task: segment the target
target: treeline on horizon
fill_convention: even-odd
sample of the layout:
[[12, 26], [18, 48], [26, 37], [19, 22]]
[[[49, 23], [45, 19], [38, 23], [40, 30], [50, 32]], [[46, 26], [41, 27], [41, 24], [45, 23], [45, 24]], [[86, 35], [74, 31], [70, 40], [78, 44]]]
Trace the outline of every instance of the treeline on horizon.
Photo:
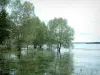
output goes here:
[[100, 42], [73, 42], [73, 44], [100, 44]]
[[[74, 38], [74, 29], [68, 25], [67, 20], [63, 18], [56, 18], [49, 20], [49, 22], [47, 24], [39, 19], [40, 18], [36, 16], [34, 10], [35, 8], [33, 4], [27, 1], [21, 2], [21, 0], [0, 0], [0, 75], [71, 75], [74, 69], [73, 68], [73, 57], [70, 53], [70, 52], [61, 53], [61, 47], [63, 47], [67, 49], [65, 50], [69, 50], [74, 47], [73, 46], [72, 42]], [[44, 47], [45, 46], [47, 47]]]

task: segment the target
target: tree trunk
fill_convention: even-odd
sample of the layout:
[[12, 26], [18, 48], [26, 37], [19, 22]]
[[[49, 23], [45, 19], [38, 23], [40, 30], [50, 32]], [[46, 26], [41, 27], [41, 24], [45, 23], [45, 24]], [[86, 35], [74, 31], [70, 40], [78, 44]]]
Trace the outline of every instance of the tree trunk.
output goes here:
[[62, 75], [60, 73], [61, 61], [61, 43], [59, 43], [58, 46], [58, 56], [59, 62], [58, 60], [59, 71], [59, 75]]
[[37, 45], [34, 45], [34, 49], [38, 48], [37, 47]]
[[42, 45], [39, 45], [40, 49], [42, 48]]
[[19, 42], [17, 46], [18, 50], [18, 59], [20, 59], [21, 55], [21, 44]]
[[28, 55], [28, 43], [27, 45], [27, 57]]

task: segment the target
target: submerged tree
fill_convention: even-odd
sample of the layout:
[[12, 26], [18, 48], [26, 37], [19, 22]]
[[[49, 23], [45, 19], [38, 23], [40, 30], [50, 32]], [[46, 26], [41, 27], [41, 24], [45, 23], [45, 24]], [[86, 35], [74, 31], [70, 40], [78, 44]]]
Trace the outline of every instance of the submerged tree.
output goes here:
[[26, 31], [24, 32], [22, 28], [23, 26], [24, 28], [24, 23], [29, 19], [34, 16], [34, 6], [29, 2], [27, 2], [27, 1], [22, 4], [20, 0], [14, 0], [16, 1], [12, 1], [11, 6], [12, 13], [11, 14], [11, 18], [14, 24], [13, 26], [14, 30], [13, 28], [14, 31], [13, 32], [14, 38], [13, 38], [16, 43], [16, 45], [18, 53], [18, 57], [20, 60], [21, 54], [21, 49], [24, 42], [27, 42], [23, 39], [24, 37], [24, 35]]
[[[72, 46], [72, 40], [74, 39], [73, 35], [74, 37], [74, 30], [67, 24], [67, 20], [62, 18], [54, 18], [54, 19], [49, 21], [48, 26], [49, 34], [49, 38], [51, 41], [50, 42], [54, 45], [56, 45], [57, 53], [57, 59], [59, 59], [60, 58], [61, 59], [61, 51], [61, 47], [63, 47], [67, 49], [71, 48]], [[61, 60], [60, 61], [60, 62], [56, 62], [55, 66], [59, 65], [59, 70], [61, 68]], [[60, 73], [59, 71], [59, 75], [62, 75]], [[56, 66], [55, 69], [56, 71]]]
[[[61, 47], [70, 48], [71, 48], [72, 44], [73, 37], [74, 33], [74, 30], [67, 24], [67, 20], [66, 19], [58, 18], [54, 18], [54, 19], [49, 21], [48, 25], [47, 25], [43, 22], [36, 16], [35, 15], [34, 11], [34, 7], [32, 3], [26, 1], [23, 3], [22, 4], [20, 0], [13, 0], [15, 1], [11, 1], [11, 13], [10, 15], [11, 23], [9, 23], [9, 20], [8, 20], [6, 11], [4, 7], [7, 2], [1, 3], [0, 4], [3, 5], [1, 8], [2, 9], [0, 15], [0, 30], [2, 33], [0, 32], [0, 44], [2, 44], [9, 35], [10, 31], [11, 32], [10, 37], [11, 41], [10, 44], [12, 44], [12, 50], [15, 52], [11, 54], [9, 50], [9, 52], [12, 57], [12, 54], [16, 56], [15, 60], [11, 60], [15, 63], [12, 65], [11, 63], [9, 68], [9, 65], [6, 67], [10, 69], [8, 70], [12, 69], [15, 70], [15, 74], [20, 75], [41, 75], [47, 74], [48, 75], [62, 75], [71, 74], [67, 66], [68, 64], [72, 65], [72, 60], [69, 55], [67, 59], [66, 57], [68, 56], [61, 54]], [[44, 49], [44, 45], [46, 45], [48, 48], [49, 49]], [[57, 48], [55, 49], [49, 48], [53, 46], [53, 47]], [[26, 52], [26, 46], [27, 48], [27, 54], [23, 54]], [[34, 46], [34, 48], [32, 47], [30, 48], [29, 46]], [[55, 51], [55, 50], [57, 50], [57, 56]], [[0, 67], [1, 69], [5, 69], [5, 68], [1, 68], [1, 65]], [[1, 58], [0, 56], [0, 61], [2, 61]], [[10, 25], [11, 25], [10, 30], [9, 27]], [[2, 0], [0, 2], [2, 1], [4, 0]], [[4, 65], [2, 66], [4, 67]], [[8, 73], [6, 74], [8, 75]], [[5, 0], [4, 1], [7, 1]], [[66, 69], [68, 70], [65, 70]]]
[[49, 33], [50, 31], [49, 35], [50, 37], [49, 38], [54, 41], [53, 42], [52, 44], [55, 44], [57, 48], [58, 53], [60, 54], [60, 51], [61, 47], [69, 48], [72, 47], [72, 40], [74, 39], [73, 35], [74, 37], [74, 30], [67, 24], [67, 20], [66, 19], [58, 18], [54, 18], [54, 19], [49, 21], [48, 25]]

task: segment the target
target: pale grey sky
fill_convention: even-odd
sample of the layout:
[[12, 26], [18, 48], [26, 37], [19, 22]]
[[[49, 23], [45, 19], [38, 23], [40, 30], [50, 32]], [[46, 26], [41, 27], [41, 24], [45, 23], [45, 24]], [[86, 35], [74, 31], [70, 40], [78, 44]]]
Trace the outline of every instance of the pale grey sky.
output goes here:
[[68, 24], [75, 29], [75, 40], [73, 41], [100, 41], [100, 32], [99, 34], [100, 30], [100, 0], [28, 0], [30, 1], [34, 4], [35, 8], [35, 12], [38, 17], [43, 21], [48, 22], [48, 20], [53, 19], [55, 17], [59, 17], [66, 18], [68, 20]]

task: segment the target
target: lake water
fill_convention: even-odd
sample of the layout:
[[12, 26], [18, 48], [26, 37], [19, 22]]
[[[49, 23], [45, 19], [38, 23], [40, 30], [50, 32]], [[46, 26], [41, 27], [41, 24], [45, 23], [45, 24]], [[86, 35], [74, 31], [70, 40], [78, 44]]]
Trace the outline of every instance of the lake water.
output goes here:
[[74, 49], [72, 51], [73, 55], [74, 69], [74, 74], [72, 75], [100, 75], [100, 44], [74, 44]]

